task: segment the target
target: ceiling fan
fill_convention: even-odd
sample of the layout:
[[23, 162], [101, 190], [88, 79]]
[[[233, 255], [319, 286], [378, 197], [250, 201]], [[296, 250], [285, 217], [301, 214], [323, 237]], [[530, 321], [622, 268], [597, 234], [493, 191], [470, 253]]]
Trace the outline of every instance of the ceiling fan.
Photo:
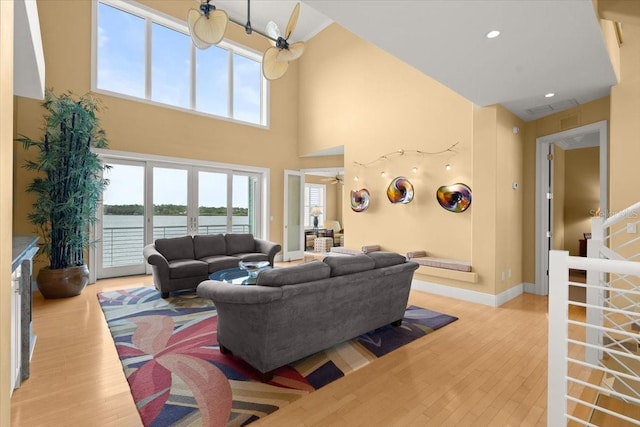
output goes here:
[[262, 68], [264, 77], [269, 80], [274, 80], [280, 78], [286, 73], [290, 61], [296, 60], [303, 54], [305, 45], [302, 41], [292, 43], [288, 41], [296, 26], [300, 8], [300, 3], [296, 4], [291, 14], [283, 38], [276, 23], [270, 20], [264, 33], [251, 27], [250, 16], [250, 0], [247, 0], [247, 22], [244, 24], [229, 17], [225, 11], [218, 9], [208, 0], [199, 0], [199, 9], [190, 9], [187, 15], [187, 23], [192, 40], [195, 46], [200, 49], [205, 49], [220, 42], [223, 38], [229, 21], [242, 26], [247, 34], [257, 33], [270, 40], [273, 47], [268, 48], [263, 55]]
[[344, 182], [344, 178], [342, 175], [338, 174], [337, 173], [335, 177], [327, 177], [322, 179], [322, 181], [330, 182], [332, 184], [343, 184]]

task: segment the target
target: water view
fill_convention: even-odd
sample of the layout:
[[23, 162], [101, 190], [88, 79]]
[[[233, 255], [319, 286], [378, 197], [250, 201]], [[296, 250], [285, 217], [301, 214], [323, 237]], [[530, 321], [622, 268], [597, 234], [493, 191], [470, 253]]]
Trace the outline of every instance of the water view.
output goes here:
[[[103, 256], [103, 268], [140, 264], [144, 262], [142, 251], [144, 244], [144, 215], [104, 215], [102, 224], [103, 234], [101, 239]], [[154, 215], [153, 239], [176, 237], [187, 235], [187, 216], [170, 215]], [[226, 232], [226, 216], [199, 216], [198, 223], [198, 234], [217, 234]], [[251, 229], [248, 216], [233, 216], [232, 221], [232, 233], [250, 233]]]

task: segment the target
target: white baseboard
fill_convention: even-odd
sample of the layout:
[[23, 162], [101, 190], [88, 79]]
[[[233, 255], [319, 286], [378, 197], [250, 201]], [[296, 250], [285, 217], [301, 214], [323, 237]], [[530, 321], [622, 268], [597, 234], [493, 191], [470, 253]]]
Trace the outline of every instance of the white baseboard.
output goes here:
[[533, 294], [537, 294], [537, 288], [535, 284], [531, 283], [524, 283], [524, 292], [527, 293]]
[[523, 293], [524, 284], [517, 285], [497, 295], [488, 294], [476, 291], [437, 284], [413, 279], [412, 284], [412, 289], [426, 292], [470, 302], [496, 307], [501, 305], [518, 296]]

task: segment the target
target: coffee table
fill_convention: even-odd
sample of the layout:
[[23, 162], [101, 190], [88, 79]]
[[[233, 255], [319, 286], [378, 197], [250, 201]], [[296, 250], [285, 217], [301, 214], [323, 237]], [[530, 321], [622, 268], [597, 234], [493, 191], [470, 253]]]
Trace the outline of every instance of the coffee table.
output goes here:
[[[209, 279], [214, 280], [223, 281], [229, 283], [241, 285], [255, 285], [256, 281], [257, 275], [250, 275], [248, 270], [241, 269], [237, 267], [232, 268], [220, 270], [209, 275]], [[261, 269], [261, 270], [271, 269], [272, 267], [268, 266]]]

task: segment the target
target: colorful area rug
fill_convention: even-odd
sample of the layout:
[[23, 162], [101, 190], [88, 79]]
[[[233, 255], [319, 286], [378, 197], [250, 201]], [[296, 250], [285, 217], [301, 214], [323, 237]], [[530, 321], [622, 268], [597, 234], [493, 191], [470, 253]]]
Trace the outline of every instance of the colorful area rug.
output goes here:
[[457, 320], [455, 317], [412, 306], [408, 307], [401, 327], [386, 326], [277, 370], [273, 380], [268, 383], [259, 383], [255, 370], [235, 357], [222, 355], [219, 351], [216, 333], [217, 317], [215, 308], [211, 301], [199, 298], [193, 293], [187, 293], [164, 300], [153, 287], [144, 287], [99, 293], [98, 297], [144, 426], [199, 425], [213, 426], [246, 425], [329, 383], [414, 340]]

